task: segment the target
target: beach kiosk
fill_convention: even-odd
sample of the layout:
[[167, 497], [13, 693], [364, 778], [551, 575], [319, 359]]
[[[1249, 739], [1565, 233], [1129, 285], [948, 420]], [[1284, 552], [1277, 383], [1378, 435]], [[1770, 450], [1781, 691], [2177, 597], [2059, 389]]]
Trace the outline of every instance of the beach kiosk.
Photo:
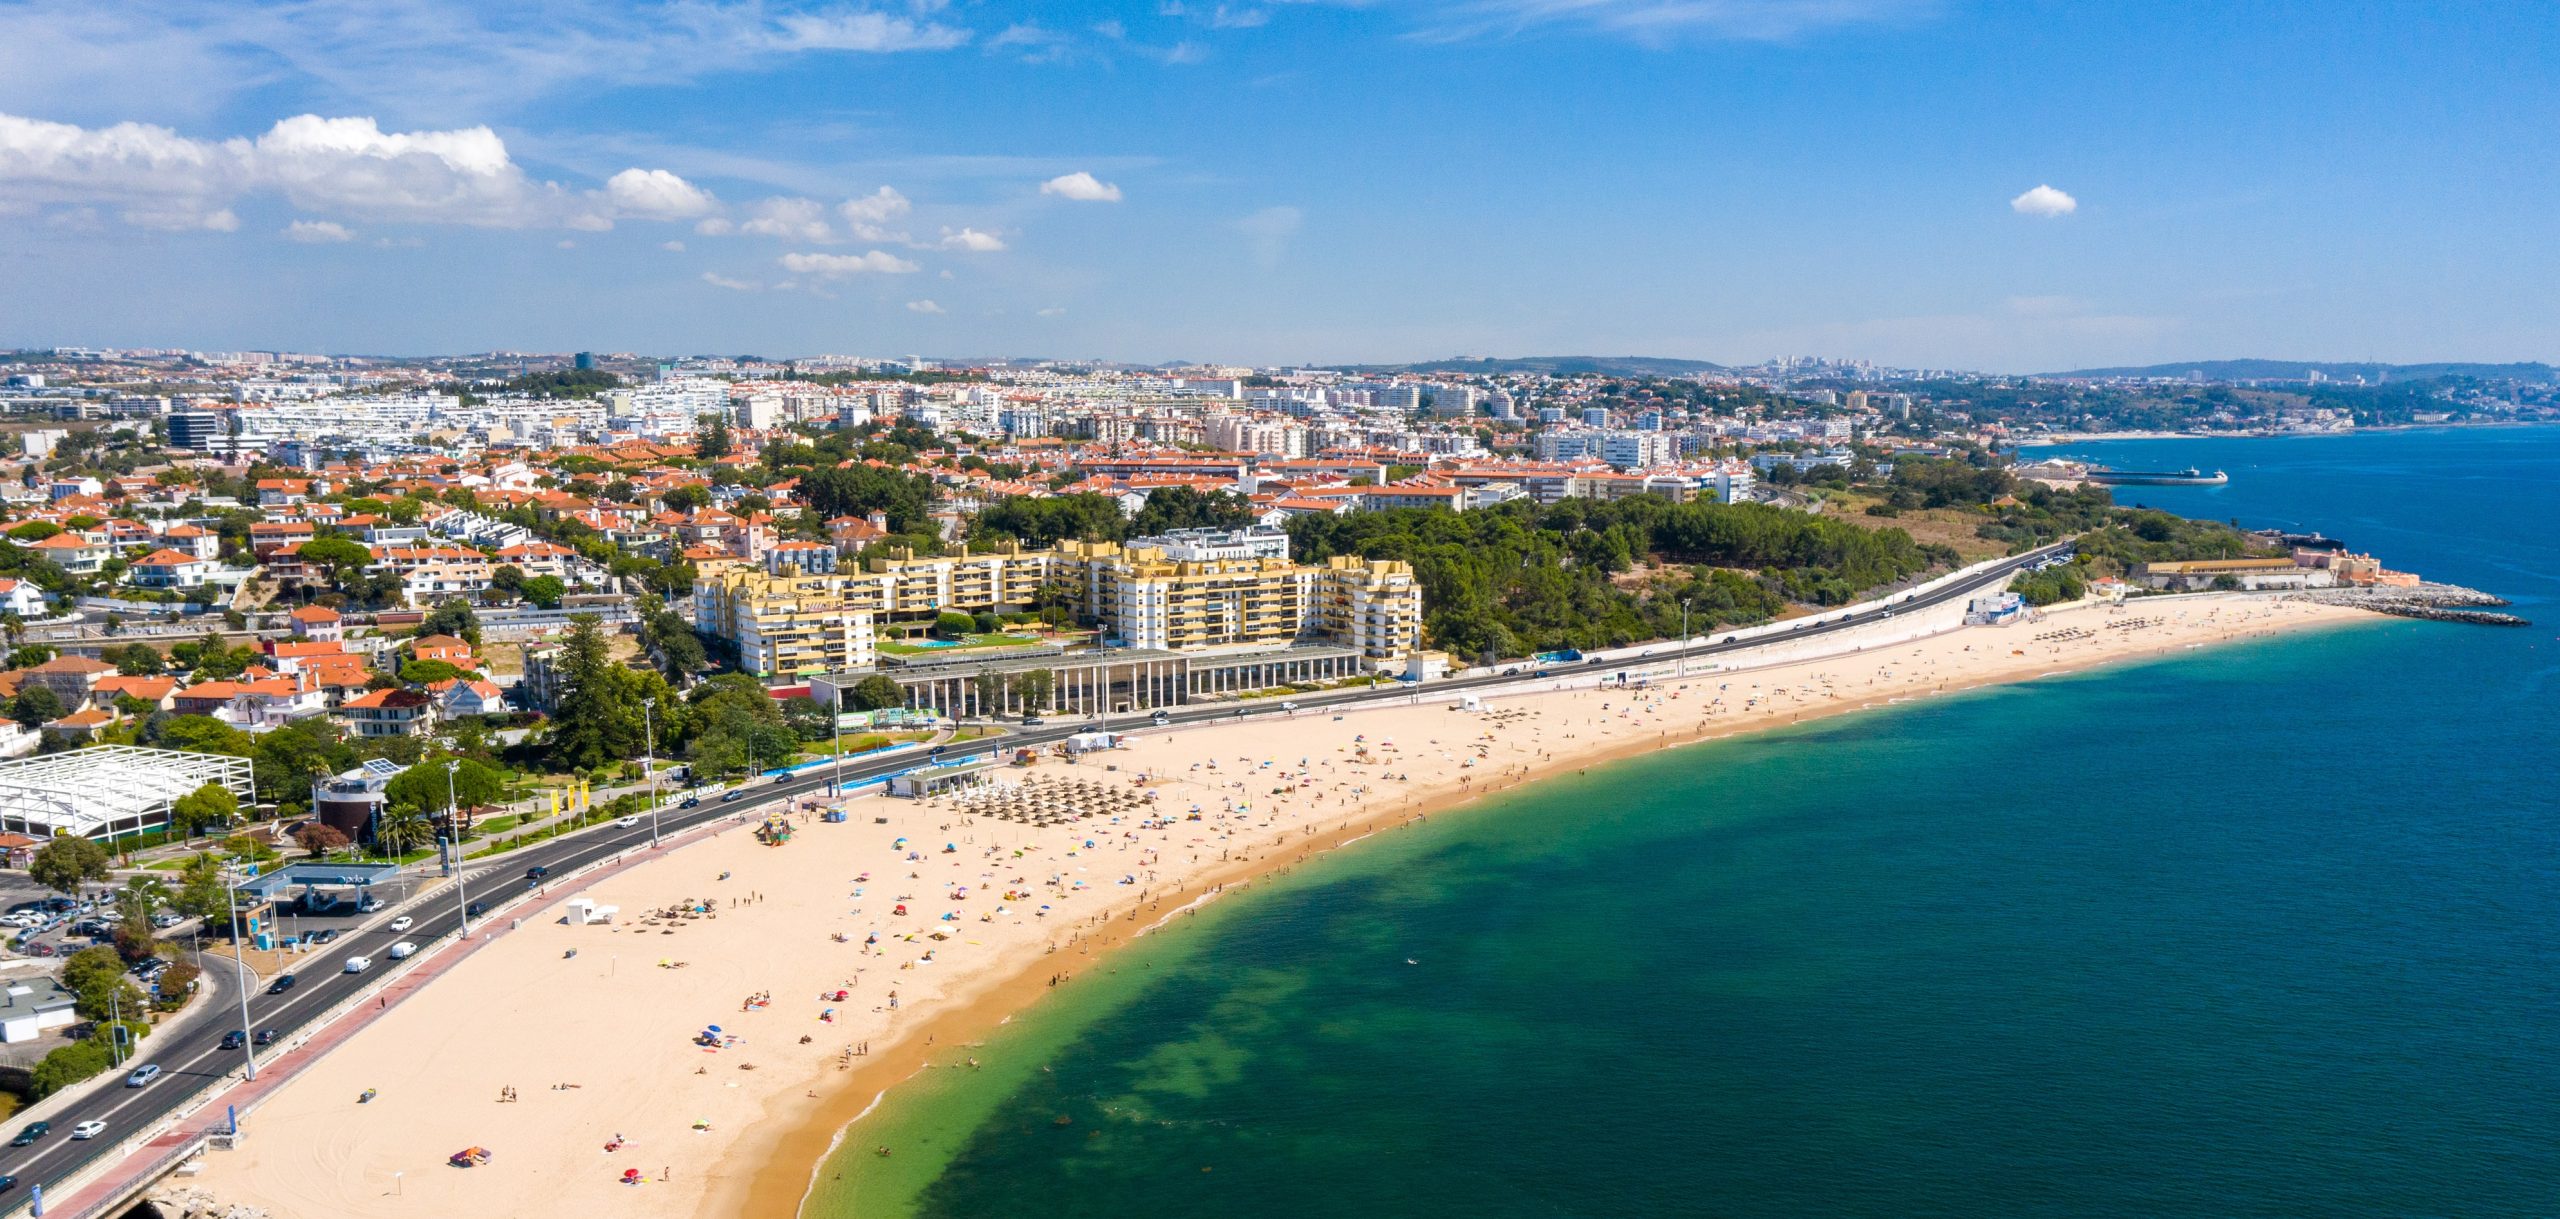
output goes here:
[[990, 762], [973, 762], [945, 766], [921, 768], [894, 776], [889, 780], [888, 789], [892, 796], [920, 799], [984, 781], [988, 771], [995, 767]]

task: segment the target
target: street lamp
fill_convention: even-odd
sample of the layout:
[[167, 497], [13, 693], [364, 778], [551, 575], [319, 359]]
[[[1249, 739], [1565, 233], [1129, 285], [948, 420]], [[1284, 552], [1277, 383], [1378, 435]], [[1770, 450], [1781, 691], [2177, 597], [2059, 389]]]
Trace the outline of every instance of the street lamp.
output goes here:
[[643, 698], [646, 759], [645, 764], [650, 778], [651, 814], [651, 842], [654, 850], [659, 844], [659, 810], [660, 800], [658, 776], [654, 764], [654, 730], [653, 721], [654, 697]]
[[466, 939], [471, 933], [470, 914], [465, 886], [467, 873], [467, 861], [463, 856], [458, 817], [458, 799], [455, 794], [455, 775], [458, 769], [460, 759], [448, 759], [445, 764], [448, 780], [448, 806], [446, 822], [449, 837], [455, 856], [455, 875], [458, 905], [460, 909], [462, 934]]
[[830, 684], [831, 695], [830, 706], [834, 737], [833, 764], [830, 797], [839, 797], [843, 794], [842, 779], [842, 766], [844, 754], [842, 731], [842, 717], [843, 687], [831, 679]]
[[1685, 665], [1691, 642], [1689, 630], [1689, 621], [1690, 599], [1685, 597], [1681, 600], [1682, 620], [1681, 634], [1682, 638], [1677, 671], [1677, 676], [1685, 678]]
[[251, 976], [241, 952], [241, 932], [237, 894], [238, 879], [236, 867], [227, 881], [230, 920], [236, 967], [239, 976], [238, 985], [244, 1043], [243, 1050], [246, 1057], [246, 1080], [253, 1083], [256, 1077], [255, 1042], [252, 1034], [248, 994]]

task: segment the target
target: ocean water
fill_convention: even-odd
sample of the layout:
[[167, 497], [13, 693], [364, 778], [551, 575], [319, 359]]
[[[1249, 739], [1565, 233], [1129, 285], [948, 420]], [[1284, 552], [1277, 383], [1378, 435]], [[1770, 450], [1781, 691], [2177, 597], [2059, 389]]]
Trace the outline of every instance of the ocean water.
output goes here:
[[978, 1071], [944, 1064], [855, 1127], [812, 1200], [812, 1216], [1469, 1216], [2541, 1216], [2560, 1212], [2560, 659], [2560, 547], [2560, 429], [2073, 446], [2118, 464], [2227, 468], [2231, 486], [2123, 493], [2180, 512], [2324, 530], [2401, 567], [2502, 592], [2538, 625], [2513, 631], [2392, 620], [1836, 718], [1790, 731], [1675, 750], [1535, 786], [1330, 857], [1145, 941], [977, 1049]]

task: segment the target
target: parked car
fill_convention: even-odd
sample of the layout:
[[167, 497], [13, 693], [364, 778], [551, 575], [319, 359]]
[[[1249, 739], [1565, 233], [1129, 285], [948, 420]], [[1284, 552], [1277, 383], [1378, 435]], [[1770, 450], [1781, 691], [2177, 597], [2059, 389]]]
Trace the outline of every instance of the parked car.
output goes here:
[[350, 974], [359, 974], [367, 971], [373, 966], [372, 958], [362, 955], [349, 957], [345, 962], [343, 972]]
[[232, 1051], [242, 1049], [247, 1043], [249, 1035], [239, 1030], [226, 1031], [221, 1040], [219, 1048], [225, 1051]]
[[285, 973], [277, 976], [271, 983], [267, 992], [272, 995], [279, 995], [285, 993], [294, 987], [297, 980], [293, 973]]
[[385, 908], [387, 904], [381, 897], [367, 896], [358, 903], [357, 909], [359, 913], [376, 913]]
[[145, 1064], [138, 1067], [128, 1075], [126, 1082], [127, 1088], [140, 1088], [149, 1084], [161, 1074], [162, 1068], [156, 1064]]
[[32, 1145], [50, 1133], [50, 1123], [45, 1121], [38, 1121], [27, 1124], [11, 1141], [10, 1146], [23, 1147]]
[[403, 915], [395, 918], [387, 925], [389, 930], [394, 933], [407, 932], [414, 924], [414, 919], [410, 916]]
[[85, 1140], [92, 1139], [104, 1133], [108, 1127], [103, 1121], [95, 1119], [79, 1123], [71, 1130], [71, 1137], [76, 1140]]
[[184, 921], [183, 916], [170, 912], [163, 912], [153, 916], [152, 924], [156, 929], [165, 930], [175, 927]]
[[387, 955], [394, 960], [404, 959], [414, 954], [418, 949], [412, 941], [402, 940], [392, 945], [389, 949]]

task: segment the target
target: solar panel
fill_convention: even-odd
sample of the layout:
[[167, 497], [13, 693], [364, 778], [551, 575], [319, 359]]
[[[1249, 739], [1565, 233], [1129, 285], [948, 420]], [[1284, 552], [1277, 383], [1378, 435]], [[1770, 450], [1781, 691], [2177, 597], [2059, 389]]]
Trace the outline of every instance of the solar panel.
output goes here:
[[405, 768], [387, 759], [376, 758], [364, 761], [363, 770], [377, 777], [387, 779], [399, 773]]

